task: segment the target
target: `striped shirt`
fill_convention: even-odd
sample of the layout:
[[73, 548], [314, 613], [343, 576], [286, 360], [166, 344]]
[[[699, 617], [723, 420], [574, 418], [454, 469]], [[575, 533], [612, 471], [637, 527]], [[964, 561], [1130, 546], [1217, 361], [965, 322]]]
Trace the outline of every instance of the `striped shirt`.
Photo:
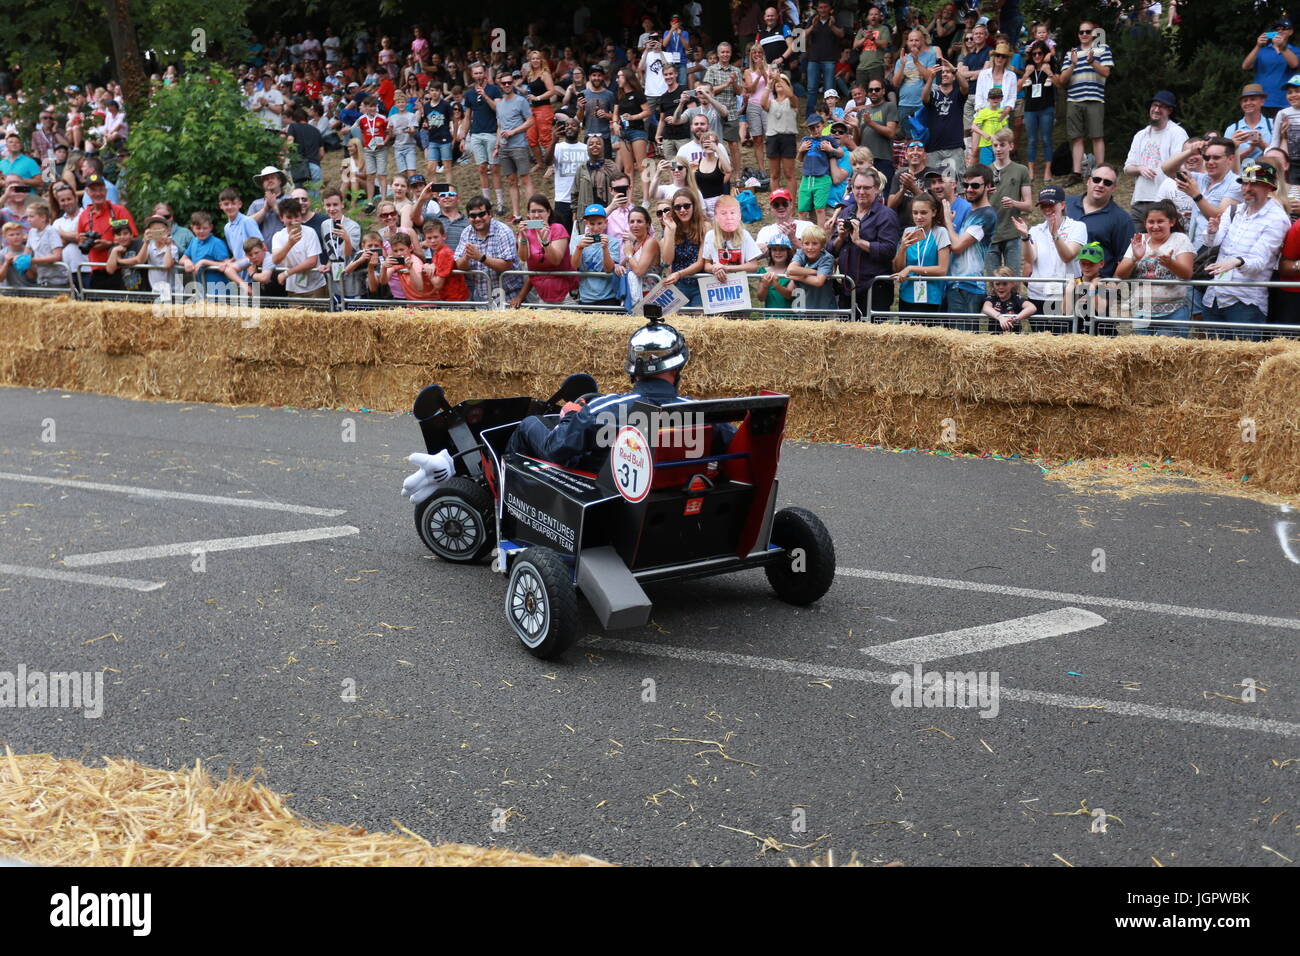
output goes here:
[[[733, 65], [712, 64], [704, 73], [703, 81], [711, 87], [717, 87], [735, 80], [739, 81], [738, 85], [743, 90], [743, 77], [739, 68]], [[737, 115], [737, 94], [733, 89], [729, 88], [713, 94], [714, 98], [728, 110], [728, 122]]]
[[[1291, 225], [1289, 216], [1277, 202], [1266, 201], [1252, 214], [1245, 205], [1234, 207], [1229, 221], [1215, 233], [1219, 243], [1218, 263], [1240, 257], [1245, 264], [1220, 275], [1224, 281], [1260, 282], [1269, 280], [1277, 263], [1284, 239]], [[1268, 288], [1263, 286], [1212, 286], [1207, 288], [1204, 301], [1206, 306], [1223, 307], [1238, 303], [1256, 306], [1267, 315]]]
[[[1063, 67], [1067, 68], [1074, 63], [1073, 54], [1078, 51], [1079, 60], [1070, 78], [1067, 90], [1067, 100], [1072, 103], [1083, 102], [1104, 102], [1105, 85], [1106, 79], [1094, 67], [1094, 63], [1087, 60], [1087, 51], [1078, 46], [1065, 60]], [[1095, 44], [1092, 49], [1096, 56], [1095, 64], [1109, 68], [1113, 67], [1114, 61], [1109, 47]]]

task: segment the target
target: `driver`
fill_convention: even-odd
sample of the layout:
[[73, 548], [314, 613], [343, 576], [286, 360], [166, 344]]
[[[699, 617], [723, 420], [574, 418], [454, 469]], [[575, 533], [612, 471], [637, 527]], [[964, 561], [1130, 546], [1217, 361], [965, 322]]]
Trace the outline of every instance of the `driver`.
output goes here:
[[[587, 396], [563, 406], [560, 421], [552, 428], [538, 415], [521, 420], [506, 449], [568, 467], [597, 471], [610, 449], [597, 447], [597, 438], [611, 423], [620, 424], [633, 403], [639, 400], [660, 407], [690, 401], [677, 392], [681, 373], [689, 359], [689, 349], [683, 335], [672, 326], [660, 322], [658, 308], [647, 305], [648, 323], [632, 335], [628, 342], [626, 368], [633, 384], [633, 391], [621, 394]], [[726, 447], [735, 432], [734, 426], [721, 422], [713, 427], [714, 454]]]

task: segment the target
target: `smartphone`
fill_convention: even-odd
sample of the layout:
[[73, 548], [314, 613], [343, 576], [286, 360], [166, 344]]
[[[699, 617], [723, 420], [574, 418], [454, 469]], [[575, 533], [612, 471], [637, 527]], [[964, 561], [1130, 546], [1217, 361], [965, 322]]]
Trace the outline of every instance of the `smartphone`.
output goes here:
[[1273, 40], [1277, 38], [1279, 34], [1275, 31], [1265, 33], [1266, 39]]
[[523, 224], [524, 229], [541, 230], [545, 228], [546, 224], [543, 220], [526, 220]]
[[449, 191], [452, 188], [450, 183], [435, 183], [430, 186], [430, 191], [434, 193], [435, 195]]

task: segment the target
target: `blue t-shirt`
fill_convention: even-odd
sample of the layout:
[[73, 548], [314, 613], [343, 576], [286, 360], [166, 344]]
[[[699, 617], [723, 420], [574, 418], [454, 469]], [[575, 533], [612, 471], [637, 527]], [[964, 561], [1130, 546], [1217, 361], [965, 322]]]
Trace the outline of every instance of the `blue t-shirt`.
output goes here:
[[31, 157], [21, 153], [16, 159], [0, 161], [0, 176], [6, 176], [12, 174], [17, 175], [24, 179], [29, 179], [41, 176], [41, 166]]
[[[210, 234], [206, 240], [193, 239], [182, 253], [193, 263], [203, 259], [221, 261], [231, 258], [229, 250], [225, 242], [214, 234]], [[200, 270], [199, 276], [210, 289], [225, 282], [225, 278], [220, 272], [206, 268]]]
[[[834, 310], [838, 308], [837, 297], [832, 282], [828, 281], [819, 286], [815, 286], [799, 283], [795, 290], [802, 290], [804, 294], [803, 309], [811, 311]], [[820, 275], [831, 276], [835, 272], [835, 258], [824, 248], [816, 261], [809, 262], [803, 249], [797, 250], [791, 264], [816, 270]]]
[[[1289, 77], [1300, 70], [1292, 69], [1271, 42], [1257, 53], [1255, 63], [1255, 81], [1263, 87], [1267, 95], [1265, 106], [1269, 108], [1282, 108], [1288, 106], [1284, 84]], [[1300, 56], [1300, 47], [1288, 45], [1287, 49], [1296, 56]]]
[[816, 137], [804, 137], [801, 143], [808, 140], [812, 141], [804, 158], [802, 168], [802, 176], [817, 177], [829, 175], [829, 166], [831, 155], [820, 148], [820, 144], [824, 141], [838, 146], [832, 136], [818, 136]]
[[829, 193], [828, 206], [843, 205], [845, 193], [852, 180], [851, 150], [843, 149], [843, 155], [835, 162], [848, 174], [844, 180], [837, 184], [833, 184]]
[[[464, 103], [471, 111], [471, 133], [495, 133], [497, 129], [496, 111], [479, 93], [476, 87], [472, 87], [464, 93]], [[485, 93], [494, 100], [499, 100], [503, 92], [494, 84], [486, 84]]]
[[[978, 208], [972, 208], [960, 229], [961, 234], [979, 231], [975, 241], [950, 259], [949, 276], [972, 276], [984, 274], [986, 254], [991, 243], [997, 221], [997, 213], [990, 205]], [[946, 283], [963, 291], [985, 293], [984, 284], [979, 282]]]
[[[947, 246], [946, 230], [941, 226], [930, 231], [929, 235], [908, 247], [905, 254], [906, 264], [926, 267], [939, 265], [939, 248]], [[924, 299], [919, 304], [940, 305], [943, 301], [948, 283], [928, 281], [924, 277], [919, 280], [924, 283]], [[916, 280], [906, 279], [900, 285], [900, 300], [918, 305]]]
[[[898, 91], [898, 106], [903, 107], [919, 108], [923, 105], [921, 97], [924, 81], [920, 76], [912, 61], [912, 54], [905, 54], [906, 60], [903, 72], [904, 81]], [[927, 48], [916, 58], [920, 64], [933, 69], [938, 61], [932, 49]], [[900, 62], [905, 58], [900, 55]]]
[[[613, 274], [606, 273], [602, 276], [582, 277], [579, 281], [579, 301], [585, 303], [596, 302], [618, 296], [617, 279]], [[577, 245], [584, 234], [575, 231], [570, 242], [571, 256], [575, 270], [586, 272], [604, 272], [604, 266], [602, 244], [594, 243], [585, 247], [579, 252]], [[611, 259], [617, 263], [621, 258], [621, 240], [611, 235], [607, 240]]]

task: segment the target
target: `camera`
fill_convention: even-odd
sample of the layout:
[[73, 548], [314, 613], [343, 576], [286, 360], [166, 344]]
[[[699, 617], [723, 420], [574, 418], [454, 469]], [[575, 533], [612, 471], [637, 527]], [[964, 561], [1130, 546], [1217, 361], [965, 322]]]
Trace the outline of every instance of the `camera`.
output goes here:
[[101, 234], [93, 230], [89, 230], [79, 242], [78, 247], [83, 255], [89, 254], [95, 243], [102, 238]]

